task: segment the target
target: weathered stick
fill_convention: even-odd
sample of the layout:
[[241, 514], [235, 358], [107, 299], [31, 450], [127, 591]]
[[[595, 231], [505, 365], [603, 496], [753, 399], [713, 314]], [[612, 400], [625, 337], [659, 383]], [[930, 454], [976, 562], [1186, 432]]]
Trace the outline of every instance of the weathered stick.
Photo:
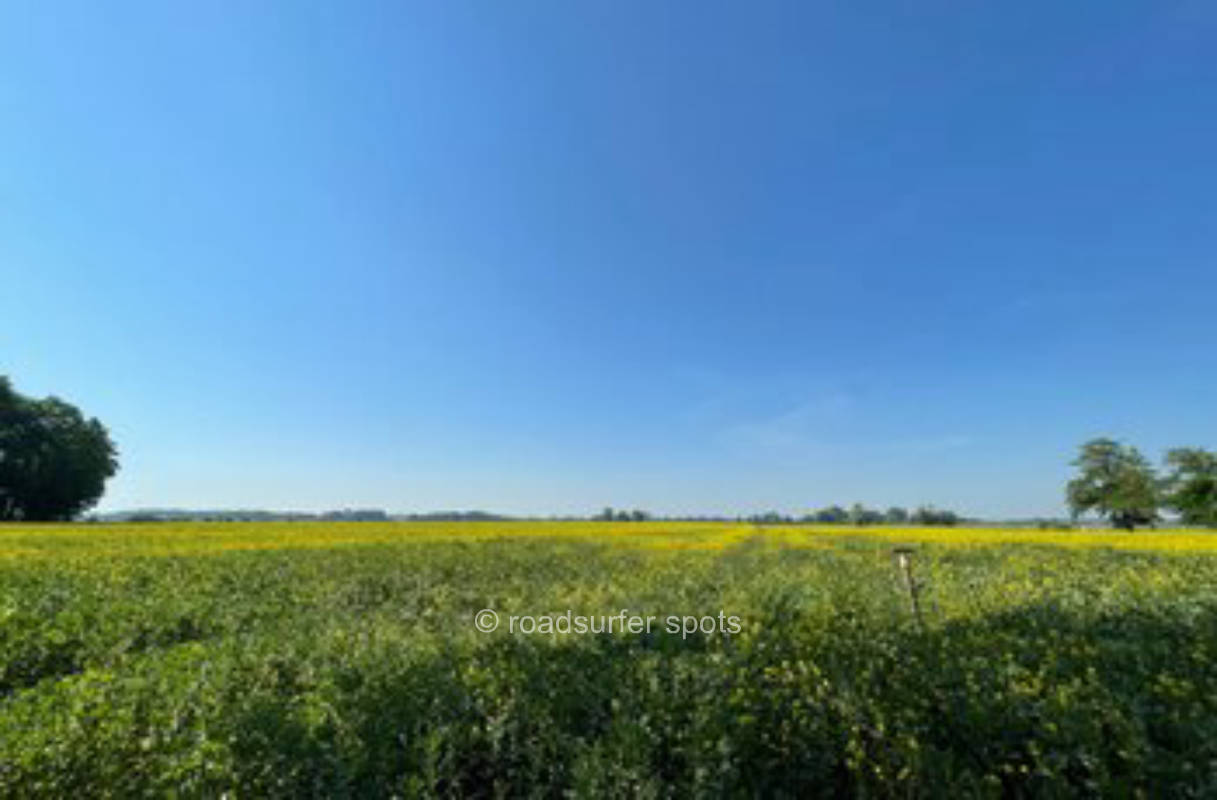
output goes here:
[[919, 598], [920, 586], [913, 575], [913, 556], [914, 550], [910, 547], [897, 547], [892, 550], [894, 558], [903, 578], [905, 586], [910, 598], [911, 610], [919, 628], [924, 629], [924, 625]]

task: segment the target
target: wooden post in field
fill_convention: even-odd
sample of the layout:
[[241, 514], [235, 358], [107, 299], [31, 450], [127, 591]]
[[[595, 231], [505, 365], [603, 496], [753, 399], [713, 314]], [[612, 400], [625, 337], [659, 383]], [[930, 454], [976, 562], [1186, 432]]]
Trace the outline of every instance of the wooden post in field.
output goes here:
[[920, 587], [913, 574], [912, 560], [914, 552], [913, 548], [906, 546], [893, 547], [892, 553], [905, 587], [909, 594], [912, 612], [919, 628], [924, 629], [924, 625], [919, 600]]

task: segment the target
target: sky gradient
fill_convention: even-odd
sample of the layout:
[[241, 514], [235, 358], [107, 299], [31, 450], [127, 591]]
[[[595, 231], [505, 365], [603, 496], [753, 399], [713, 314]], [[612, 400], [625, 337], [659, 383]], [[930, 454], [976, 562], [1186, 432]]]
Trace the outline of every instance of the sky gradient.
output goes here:
[[804, 512], [830, 503], [945, 507], [987, 517], [1061, 514], [1070, 460], [1083, 440], [1102, 433], [1134, 443], [1155, 461], [1170, 445], [1216, 446], [1217, 149], [1217, 10], [1203, 2], [1072, 4], [407, 3], [5, 3], [0, 10], [0, 369], [23, 394], [62, 396], [109, 425], [123, 463], [100, 507], [482, 509], [521, 514], [586, 514], [608, 505], [665, 513]]

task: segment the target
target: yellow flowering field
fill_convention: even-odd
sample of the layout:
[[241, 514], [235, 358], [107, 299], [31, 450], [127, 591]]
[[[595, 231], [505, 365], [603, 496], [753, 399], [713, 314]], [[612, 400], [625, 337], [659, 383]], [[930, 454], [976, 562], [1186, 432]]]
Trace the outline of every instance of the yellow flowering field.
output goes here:
[[202, 554], [244, 550], [310, 549], [377, 544], [402, 544], [525, 538], [529, 539], [590, 540], [622, 547], [650, 549], [720, 549], [755, 539], [772, 546], [831, 548], [841, 541], [867, 539], [897, 544], [923, 544], [947, 547], [972, 547], [1011, 544], [1051, 545], [1065, 547], [1195, 553], [1217, 551], [1217, 535], [1204, 531], [1156, 530], [1129, 532], [1109, 530], [1050, 531], [1007, 528], [854, 527], [839, 525], [755, 525], [750, 523], [661, 521], [627, 522], [525, 521], [459, 522], [217, 522], [98, 524], [13, 524], [0, 527], [0, 558], [124, 555], [141, 556]]
[[219, 797], [702, 796], [918, 797], [1213, 796], [1217, 783], [1217, 538], [1194, 531], [1109, 532], [632, 522], [302, 523], [0, 525], [0, 797], [131, 796]]

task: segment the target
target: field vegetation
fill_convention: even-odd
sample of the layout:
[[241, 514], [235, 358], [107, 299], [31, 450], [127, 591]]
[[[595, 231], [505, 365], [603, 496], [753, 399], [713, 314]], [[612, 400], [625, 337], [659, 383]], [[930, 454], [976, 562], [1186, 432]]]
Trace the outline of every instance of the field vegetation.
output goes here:
[[[912, 797], [957, 796], [1212, 796], [1217, 788], [1217, 538], [1189, 532], [1100, 533], [876, 527], [860, 532], [826, 527], [675, 523], [483, 523], [31, 525], [0, 527], [0, 796], [483, 797], [759, 795]], [[506, 630], [511, 615], [612, 615], [628, 609], [632, 615], [738, 615], [740, 633], [523, 634]], [[911, 547], [922, 620], [911, 614], [909, 585], [891, 557], [894, 546]], [[504, 623], [491, 634], [476, 629], [473, 616], [489, 607]]]

